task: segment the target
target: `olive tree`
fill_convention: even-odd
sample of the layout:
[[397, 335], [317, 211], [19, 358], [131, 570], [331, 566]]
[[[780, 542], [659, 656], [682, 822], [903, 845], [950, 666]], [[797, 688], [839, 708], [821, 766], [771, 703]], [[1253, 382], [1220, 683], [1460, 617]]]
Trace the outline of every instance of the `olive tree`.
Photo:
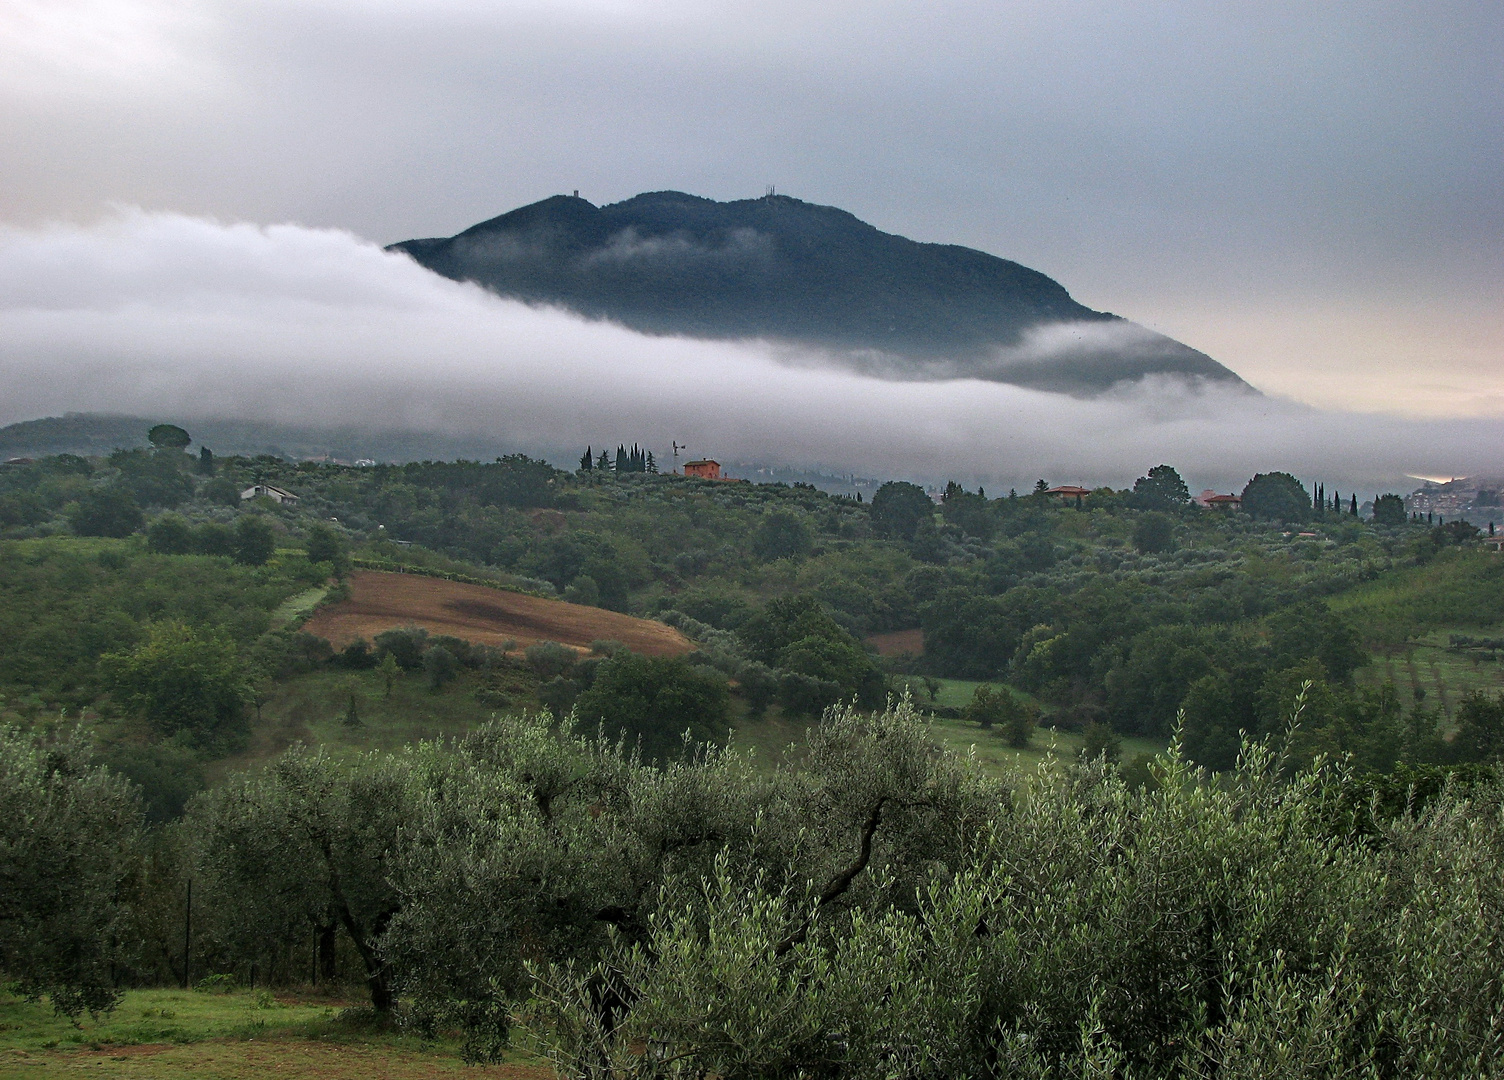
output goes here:
[[[961, 761], [936, 754], [921, 719], [906, 705], [878, 715], [833, 709], [815, 731], [804, 766], [766, 774], [734, 749], [700, 747], [664, 767], [644, 764], [620, 743], [574, 735], [538, 717], [497, 721], [469, 738], [421, 805], [394, 880], [406, 900], [384, 943], [420, 1015], [462, 1025], [474, 1056], [492, 1057], [506, 1041], [513, 1010], [530, 992], [529, 962], [556, 963], [589, 973], [610, 950], [647, 944], [662, 913], [686, 889], [718, 873], [735, 879], [737, 889], [772, 888], [808, 893], [800, 920], [788, 922], [779, 947], [789, 953], [829, 926], [851, 925], [864, 911], [915, 908], [916, 888], [936, 860], [958, 865], [1004, 802], [1004, 791]], [[596, 971], [582, 988], [598, 1024], [610, 1026], [631, 1003], [614, 992], [610, 979]]]
[[202, 745], [235, 737], [245, 726], [245, 707], [250, 698], [249, 671], [233, 640], [214, 632], [200, 632], [181, 622], [167, 621], [149, 625], [144, 640], [128, 652], [105, 654], [100, 663], [112, 689], [127, 708], [143, 716], [159, 735], [170, 736], [183, 732]]
[[32, 1000], [47, 995], [59, 1012], [72, 1016], [109, 1009], [118, 998], [111, 969], [120, 952], [121, 927], [128, 916], [121, 901], [123, 888], [135, 870], [135, 853], [142, 825], [138, 793], [128, 781], [95, 763], [80, 737], [49, 745], [11, 729], [0, 729], [0, 968], [14, 978], [21, 993]]
[[213, 898], [205, 907], [215, 912], [213, 931], [226, 954], [247, 963], [268, 959], [290, 943], [321, 936], [321, 952], [330, 956], [336, 936], [343, 931], [359, 956], [372, 1007], [383, 1013], [394, 1004], [391, 967], [378, 949], [383, 932], [402, 908], [402, 898], [389, 879], [403, 829], [412, 819], [418, 793], [426, 786], [434, 751], [427, 747], [397, 755], [375, 753], [345, 762], [297, 745], [259, 773], [243, 777], [198, 797], [188, 810], [187, 825], [195, 841], [197, 874]]
[[615, 938], [597, 961], [532, 964], [535, 995], [525, 1018], [564, 1077], [816, 1076], [1231, 1077], [1499, 1077], [1504, 1044], [1500, 927], [1504, 904], [1496, 872], [1504, 831], [1497, 780], [1465, 799], [1448, 795], [1362, 839], [1351, 837], [1333, 811], [1332, 791], [1347, 781], [1341, 770], [1311, 769], [1290, 778], [1275, 753], [1249, 744], [1234, 775], [1211, 784], [1173, 748], [1153, 765], [1155, 784], [1132, 789], [1105, 763], [1048, 764], [980, 834], [982, 841], [967, 857], [933, 859], [911, 904], [869, 905], [840, 920], [822, 917], [820, 889], [769, 876], [748, 882], [728, 850], [705, 877], [680, 887], [652, 914], [646, 939]]

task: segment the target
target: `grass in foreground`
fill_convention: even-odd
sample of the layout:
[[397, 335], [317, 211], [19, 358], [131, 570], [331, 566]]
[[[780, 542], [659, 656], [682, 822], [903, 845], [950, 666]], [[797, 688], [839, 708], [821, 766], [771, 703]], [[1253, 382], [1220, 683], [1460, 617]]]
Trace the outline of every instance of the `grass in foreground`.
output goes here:
[[244, 1080], [269, 1076], [314, 1077], [333, 1080], [379, 1077], [404, 1080], [436, 1076], [505, 1077], [515, 1080], [543, 1080], [552, 1074], [525, 1059], [485, 1069], [463, 1064], [455, 1041], [428, 1042], [411, 1035], [375, 1029], [363, 1010], [346, 1011], [348, 1002], [248, 991], [219, 994], [174, 990], [128, 991], [116, 1009], [97, 1018], [82, 1017], [77, 1025], [55, 1015], [47, 1003], [32, 1003], [0, 993], [0, 1077], [24, 1080], [75, 1076], [85, 1070], [92, 1076], [148, 1077], [157, 1080]]

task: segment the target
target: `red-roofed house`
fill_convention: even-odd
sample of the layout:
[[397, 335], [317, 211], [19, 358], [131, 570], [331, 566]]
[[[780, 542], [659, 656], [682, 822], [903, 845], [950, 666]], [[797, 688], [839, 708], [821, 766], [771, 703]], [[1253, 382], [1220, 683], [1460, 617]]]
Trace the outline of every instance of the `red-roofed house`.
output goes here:
[[687, 477], [695, 477], [705, 479], [718, 480], [722, 479], [720, 472], [720, 464], [712, 459], [701, 460], [686, 462], [683, 467], [683, 474]]
[[1045, 493], [1058, 498], [1064, 503], [1077, 503], [1092, 493], [1089, 489], [1077, 486], [1065, 485], [1048, 489]]

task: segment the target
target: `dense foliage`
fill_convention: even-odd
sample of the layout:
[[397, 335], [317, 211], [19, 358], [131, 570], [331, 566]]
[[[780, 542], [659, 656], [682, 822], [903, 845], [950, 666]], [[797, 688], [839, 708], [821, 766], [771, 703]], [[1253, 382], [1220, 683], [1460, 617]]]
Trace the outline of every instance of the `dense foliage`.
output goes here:
[[[991, 780], [970, 761], [936, 752], [922, 719], [903, 703], [880, 713], [833, 709], [813, 730], [800, 765], [765, 772], [737, 753], [707, 747], [669, 765], [648, 766], [625, 747], [525, 715], [499, 719], [450, 750], [432, 746], [342, 760], [296, 748], [266, 769], [200, 796], [173, 832], [175, 854], [149, 856], [133, 841], [137, 812], [125, 789], [95, 769], [56, 769], [56, 754], [12, 736], [1, 780], [8, 808], [50, 784], [71, 863], [33, 843], [6, 865], [17, 896], [45, 896], [49, 915], [102, 958], [117, 941], [144, 954], [154, 903], [149, 890], [121, 890], [139, 909], [123, 913], [95, 891], [119, 884], [122, 863], [138, 857], [171, 902], [175, 881], [191, 874], [204, 899], [197, 970], [266, 978], [299, 942], [353, 951], [374, 1007], [421, 1028], [458, 1024], [477, 1058], [496, 1055], [521, 1022], [565, 1077], [825, 1076], [1494, 1076], [1504, 1053], [1499, 857], [1504, 856], [1504, 788], [1497, 768], [1415, 776], [1408, 796], [1332, 766], [1290, 771], [1275, 749], [1249, 744], [1237, 768], [1216, 781], [1192, 768], [1176, 746], [1154, 763], [1149, 784], [1131, 786], [1105, 761], [1050, 765], [1035, 775]], [[57, 972], [25, 936], [43, 929], [2, 924], [10, 970], [77, 1009], [97, 967]]]
[[140, 819], [139, 799], [131, 784], [92, 760], [87, 744], [75, 737], [44, 745], [11, 729], [0, 729], [0, 969], [13, 977], [21, 993], [33, 998], [48, 994], [59, 1011], [71, 1014], [110, 1007], [118, 995], [113, 965], [130, 947], [122, 940], [128, 919], [121, 898], [128, 880], [135, 872]]
[[[614, 470], [609, 455], [572, 475], [528, 459], [364, 467], [183, 454], [176, 433], [152, 450], [120, 451], [103, 460], [64, 455], [0, 470], [0, 528], [19, 538], [0, 567], [0, 605], [13, 629], [15, 647], [0, 655], [0, 689], [18, 720], [61, 708], [140, 716], [159, 733], [236, 729], [228, 703], [213, 722], [147, 717], [146, 701], [98, 662], [143, 648], [156, 623], [177, 622], [205, 641], [233, 641], [251, 678], [285, 676], [342, 660], [271, 625], [275, 606], [304, 587], [363, 565], [413, 564], [666, 620], [690, 634], [752, 712], [812, 716], [836, 701], [881, 702], [885, 673], [861, 640], [871, 634], [922, 627], [924, 647], [908, 672], [1008, 682], [1044, 702], [1052, 724], [1164, 738], [1184, 709], [1186, 750], [1200, 763], [1229, 768], [1242, 731], [1264, 735], [1279, 729], [1295, 692], [1308, 681], [1300, 756], [1349, 751], [1373, 769], [1446, 760], [1459, 752], [1437, 703], [1360, 678], [1373, 645], [1385, 648], [1426, 626], [1486, 628], [1498, 621], [1502, 565], [1479, 557], [1462, 522], [1432, 527], [1394, 518], [1394, 500], [1378, 500], [1372, 524], [1329, 507], [1286, 473], [1259, 473], [1244, 491], [1244, 513], [1197, 509], [1173, 466], [1156, 465], [1127, 492], [1103, 489], [1062, 504], [1039, 481], [1031, 495], [997, 498], [950, 483], [937, 505], [915, 484], [885, 483], [869, 505], [799, 485], [718, 483], [635, 470], [646, 454], [623, 451], [630, 469]], [[1459, 568], [1467, 571], [1357, 625], [1331, 609], [1371, 586]], [[441, 688], [467, 666], [465, 644], [447, 641], [405, 650], [397, 659]], [[562, 715], [588, 692], [597, 664], [546, 675], [542, 702]], [[254, 482], [275, 484], [299, 498], [285, 505], [239, 495]], [[781, 605], [795, 605], [807, 626], [773, 643]], [[64, 542], [67, 533], [132, 533], [140, 538]]]

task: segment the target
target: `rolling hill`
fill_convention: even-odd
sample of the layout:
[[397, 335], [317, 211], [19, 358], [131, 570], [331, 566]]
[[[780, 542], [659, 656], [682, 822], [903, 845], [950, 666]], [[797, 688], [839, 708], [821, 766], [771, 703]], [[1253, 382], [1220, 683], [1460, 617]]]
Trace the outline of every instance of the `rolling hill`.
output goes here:
[[881, 231], [844, 211], [777, 195], [725, 203], [666, 190], [599, 207], [579, 197], [555, 196], [473, 226], [453, 237], [408, 240], [391, 246], [436, 272], [530, 303], [554, 305], [651, 334], [717, 339], [763, 339], [819, 351], [835, 362], [892, 379], [972, 377], [1076, 394], [1095, 394], [1123, 381], [1157, 374], [1246, 386], [1233, 372], [1195, 349], [1118, 317], [1079, 305], [1060, 284], [1036, 270], [968, 247], [918, 242]]

